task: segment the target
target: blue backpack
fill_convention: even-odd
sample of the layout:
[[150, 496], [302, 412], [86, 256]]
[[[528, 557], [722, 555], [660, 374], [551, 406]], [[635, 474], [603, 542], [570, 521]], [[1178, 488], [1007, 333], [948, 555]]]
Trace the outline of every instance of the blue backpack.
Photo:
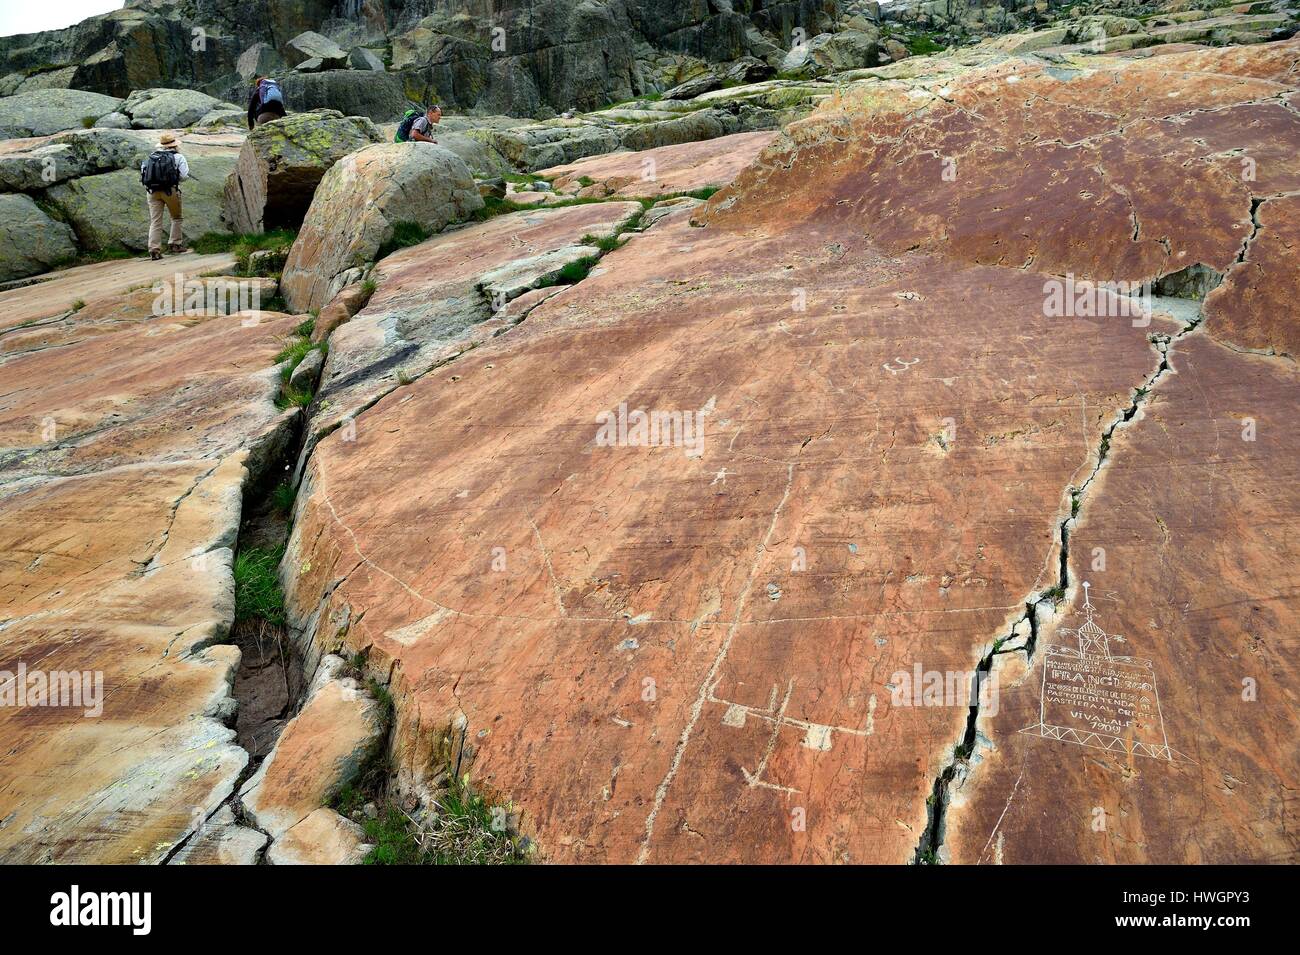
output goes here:
[[259, 85], [259, 107], [263, 109], [271, 103], [276, 103], [283, 109], [284, 103], [283, 94], [277, 81], [272, 79], [263, 79]]

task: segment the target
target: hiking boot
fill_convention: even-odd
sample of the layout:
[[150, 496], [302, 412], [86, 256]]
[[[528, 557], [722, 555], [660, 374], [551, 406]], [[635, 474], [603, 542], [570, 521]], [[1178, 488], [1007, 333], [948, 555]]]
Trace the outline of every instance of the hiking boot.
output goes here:
[[150, 250], [149, 255], [151, 260], [157, 261], [163, 258], [163, 253], [159, 250]]
[[177, 244], [173, 243], [168, 245], [168, 251], [172, 254], [183, 254], [189, 252], [190, 250], [182, 244]]

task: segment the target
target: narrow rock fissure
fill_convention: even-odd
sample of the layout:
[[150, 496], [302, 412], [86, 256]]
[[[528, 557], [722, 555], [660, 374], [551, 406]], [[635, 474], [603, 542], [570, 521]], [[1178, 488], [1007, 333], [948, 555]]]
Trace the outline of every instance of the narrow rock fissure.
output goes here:
[[[249, 754], [250, 760], [222, 806], [230, 806], [237, 824], [262, 832], [246, 814], [238, 793], [274, 748], [285, 725], [302, 705], [309, 680], [304, 668], [314, 639], [311, 624], [296, 640], [285, 625], [272, 635], [259, 627], [242, 630], [237, 624], [230, 640], [241, 648], [241, 663], [232, 693], [238, 704], [237, 741]], [[240, 531], [240, 551], [249, 546], [281, 545], [289, 537], [289, 518], [278, 513], [273, 500], [277, 479], [287, 476], [295, 499], [285, 511], [294, 513], [308, 463], [320, 440], [341, 426], [338, 422], [313, 435], [305, 411], [294, 420], [294, 429], [279, 460], [267, 468], [267, 476], [247, 495], [246, 516]], [[462, 351], [400, 380], [351, 414], [356, 418], [395, 391], [455, 362], [482, 343], [468, 342]], [[459, 779], [465, 761], [472, 758], [465, 725], [460, 727], [460, 739], [444, 772]], [[616, 230], [615, 237], [633, 231], [642, 231], [643, 214], [633, 217]], [[377, 752], [389, 753], [396, 718], [393, 714]], [[323, 604], [341, 583], [339, 579], [323, 594], [310, 621], [317, 621]], [[528, 317], [535, 305], [521, 312], [499, 335], [511, 331]], [[371, 779], [363, 788], [376, 794], [387, 790], [386, 781]], [[197, 835], [191, 832], [172, 849], [167, 858], [172, 858]], [[598, 261], [619, 245], [597, 248], [592, 259]], [[366, 668], [367, 647], [349, 666]], [[566, 287], [578, 284], [590, 274], [589, 268], [572, 282], [555, 282]], [[385, 691], [393, 679], [392, 671], [376, 683]], [[277, 708], [264, 705], [267, 694], [280, 704]], [[270, 842], [258, 854], [258, 862], [264, 862]], [[366, 673], [359, 669], [353, 675], [363, 679]], [[274, 684], [275, 694], [268, 694], [268, 684]]]
[[[992, 671], [997, 655], [1019, 651], [1025, 654], [1026, 666], [1032, 666], [1039, 633], [1039, 608], [1044, 602], [1054, 607], [1067, 596], [1070, 588], [1070, 531], [1082, 511], [1088, 491], [1109, 456], [1111, 440], [1117, 428], [1132, 421], [1163, 377], [1171, 370], [1170, 355], [1176, 342], [1199, 327], [1203, 319], [1204, 298], [1224, 279], [1220, 273], [1198, 264], [1154, 281], [1155, 302], [1184, 326], [1173, 335], [1153, 334], [1148, 339], [1160, 357], [1157, 367], [1134, 392], [1130, 401], [1101, 433], [1096, 462], [1083, 483], [1068, 486], [1071, 502], [1070, 513], [1058, 523], [1059, 554], [1055, 585], [1035, 593], [1026, 600], [1024, 612], [1014, 620], [1006, 635], [996, 639], [977, 664], [965, 727], [950, 759], [936, 777], [927, 804], [927, 823], [913, 856], [912, 864], [940, 864], [946, 832], [946, 821], [954, 784], [959, 788], [971, 771], [977, 746], [992, 744], [977, 731], [981, 707], [979, 687]], [[1010, 645], [1020, 637], [1024, 644]]]

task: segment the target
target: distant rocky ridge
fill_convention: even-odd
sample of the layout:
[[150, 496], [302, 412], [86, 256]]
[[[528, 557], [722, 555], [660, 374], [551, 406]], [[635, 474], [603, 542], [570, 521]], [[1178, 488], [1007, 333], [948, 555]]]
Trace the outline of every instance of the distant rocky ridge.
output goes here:
[[1053, 43], [1086, 42], [1100, 36], [1137, 36], [1132, 45], [1151, 45], [1161, 29], [1200, 43], [1251, 42], [1290, 36], [1297, 16], [1291, 0], [1201, 4], [1180, 0], [1146, 3], [1106, 0], [1067, 4], [1049, 0], [906, 0], [882, 5], [874, 0], [702, 0], [689, 4], [656, 0], [512, 0], [453, 3], [448, 0], [254, 0], [234, 5], [211, 0], [127, 0], [126, 7], [61, 30], [0, 38], [0, 95], [49, 88], [75, 88], [124, 98], [136, 90], [165, 86], [186, 87], [238, 102], [251, 76], [268, 73], [284, 77], [286, 91], [299, 109], [326, 107], [380, 121], [393, 121], [407, 101], [437, 101], [456, 109], [542, 118], [564, 110], [585, 110], [662, 92], [694, 79], [718, 86], [792, 73], [803, 74], [868, 67], [1008, 32], [1057, 26], [1098, 14], [1130, 20], [1121, 29], [1092, 20], [1074, 35], [1048, 38]]

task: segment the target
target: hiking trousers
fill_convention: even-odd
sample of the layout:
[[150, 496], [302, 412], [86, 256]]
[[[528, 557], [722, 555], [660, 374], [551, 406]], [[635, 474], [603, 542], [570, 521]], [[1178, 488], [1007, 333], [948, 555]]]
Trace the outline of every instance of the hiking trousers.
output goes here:
[[170, 216], [170, 229], [169, 244], [177, 246], [184, 245], [182, 203], [179, 188], [169, 192], [157, 191], [150, 193], [148, 201], [150, 223], [148, 241], [149, 252], [160, 252], [162, 248], [163, 224], [164, 208]]

